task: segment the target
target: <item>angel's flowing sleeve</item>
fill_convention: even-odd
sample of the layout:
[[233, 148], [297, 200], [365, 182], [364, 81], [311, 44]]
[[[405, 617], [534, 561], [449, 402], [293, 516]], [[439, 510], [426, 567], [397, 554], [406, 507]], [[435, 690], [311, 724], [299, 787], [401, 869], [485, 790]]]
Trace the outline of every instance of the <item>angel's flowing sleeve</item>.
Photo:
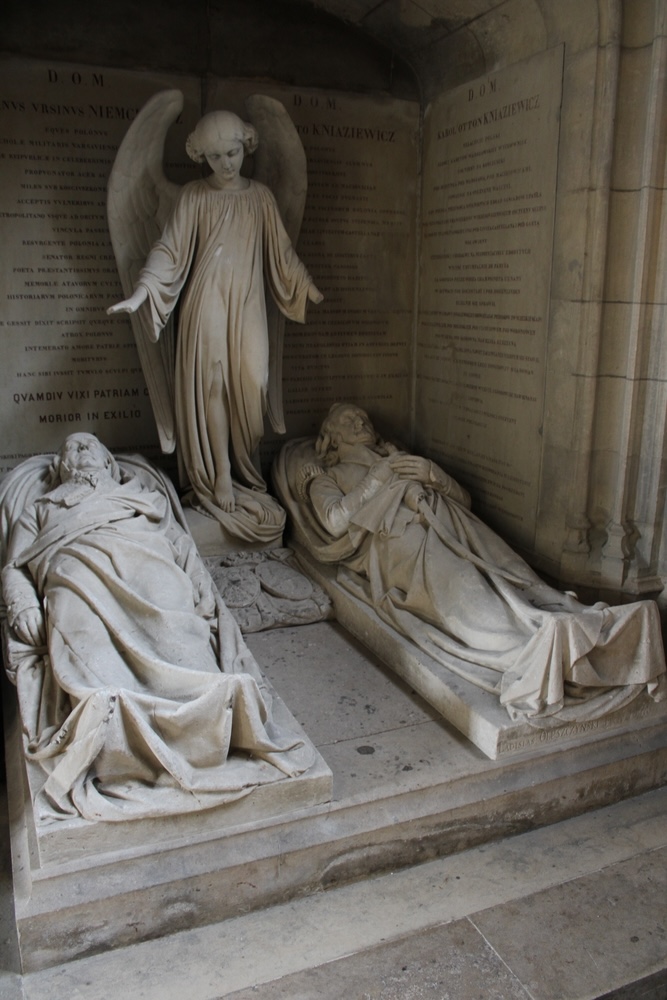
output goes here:
[[194, 256], [197, 240], [197, 195], [193, 185], [186, 185], [182, 190], [161, 237], [154, 245], [139, 276], [138, 283], [146, 288], [153, 326], [158, 335], [169, 319], [187, 279]]
[[297, 256], [281, 220], [276, 202], [269, 190], [261, 185], [263, 200], [264, 230], [264, 264], [266, 281], [272, 295], [282, 313], [290, 319], [301, 323], [305, 322], [309, 288], [313, 283], [312, 279], [304, 265]]

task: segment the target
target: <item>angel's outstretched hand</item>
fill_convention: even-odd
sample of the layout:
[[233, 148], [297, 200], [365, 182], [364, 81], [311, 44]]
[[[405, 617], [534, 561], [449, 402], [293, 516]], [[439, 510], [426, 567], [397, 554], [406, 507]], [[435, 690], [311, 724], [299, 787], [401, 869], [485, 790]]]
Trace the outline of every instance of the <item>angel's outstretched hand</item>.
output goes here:
[[148, 292], [145, 286], [139, 285], [135, 290], [131, 297], [113, 305], [107, 309], [107, 314], [112, 315], [120, 313], [134, 313], [147, 298]]
[[317, 304], [321, 303], [324, 297], [314, 284], [311, 284], [308, 289], [308, 298], [312, 303]]

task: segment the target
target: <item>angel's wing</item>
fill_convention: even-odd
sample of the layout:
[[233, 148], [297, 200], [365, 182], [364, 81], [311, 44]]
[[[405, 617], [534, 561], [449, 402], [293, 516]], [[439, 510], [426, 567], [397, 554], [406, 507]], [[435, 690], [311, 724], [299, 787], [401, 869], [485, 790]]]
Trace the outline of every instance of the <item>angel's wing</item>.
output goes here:
[[[282, 220], [292, 244], [296, 246], [301, 226], [307, 190], [307, 166], [305, 152], [295, 127], [283, 105], [275, 99], [262, 95], [253, 95], [245, 100], [248, 117], [259, 133], [260, 143], [254, 156], [255, 162], [254, 178], [269, 187], [276, 199]], [[267, 411], [272, 426], [277, 433], [285, 433], [282, 394], [283, 345], [285, 319], [271, 296], [267, 294], [267, 311], [270, 357], [268, 399]]]
[[[159, 92], [146, 103], [133, 122], [120, 145], [108, 183], [107, 196], [108, 224], [124, 295], [128, 297], [132, 294], [140, 271], [153, 245], [159, 237], [175, 202], [181, 187], [167, 180], [163, 170], [164, 142], [169, 126], [175, 122], [183, 108], [183, 94], [177, 90]], [[143, 306], [130, 317], [158, 431], [163, 453], [173, 452], [176, 445], [174, 403], [174, 332], [172, 319], [164, 328], [157, 343], [152, 340], [153, 330]]]

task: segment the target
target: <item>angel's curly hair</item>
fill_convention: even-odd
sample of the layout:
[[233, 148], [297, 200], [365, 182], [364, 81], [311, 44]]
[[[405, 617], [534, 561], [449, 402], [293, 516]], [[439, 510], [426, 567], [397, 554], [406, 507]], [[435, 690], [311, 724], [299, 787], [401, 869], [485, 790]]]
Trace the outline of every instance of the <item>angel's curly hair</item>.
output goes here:
[[259, 138], [257, 131], [252, 124], [242, 121], [236, 114], [226, 111], [214, 111], [203, 116], [197, 124], [194, 130], [188, 137], [186, 143], [186, 153], [196, 162], [201, 163], [205, 162], [204, 144], [206, 134], [219, 135], [224, 128], [232, 128], [236, 136], [243, 146], [246, 155], [253, 153], [258, 146]]

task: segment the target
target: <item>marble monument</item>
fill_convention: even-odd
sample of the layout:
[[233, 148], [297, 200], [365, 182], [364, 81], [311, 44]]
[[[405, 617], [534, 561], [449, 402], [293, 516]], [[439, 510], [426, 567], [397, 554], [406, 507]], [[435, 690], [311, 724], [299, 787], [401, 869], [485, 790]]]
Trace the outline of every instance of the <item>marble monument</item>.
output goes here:
[[316, 561], [338, 567], [337, 582], [428, 658], [498, 699], [512, 720], [540, 728], [596, 720], [619, 710], [647, 691], [655, 700], [663, 699], [667, 688], [657, 606], [649, 600], [612, 608], [601, 602], [589, 607], [546, 584], [501, 538], [471, 512], [468, 493], [437, 464], [380, 439], [363, 409], [350, 404], [334, 404], [322, 425], [318, 439], [295, 440], [284, 447], [274, 471], [278, 493], [295, 523], [297, 538]]
[[[257, 171], [275, 186], [297, 233], [306, 190], [305, 159], [298, 136], [282, 104], [270, 98], [255, 97], [248, 102], [259, 129], [230, 112], [216, 111], [204, 115], [188, 139], [187, 152], [194, 161], [208, 164], [212, 173], [179, 189], [164, 178], [161, 155], [166, 132], [183, 105], [179, 91], [157, 94], [138, 115], [122, 143], [109, 183], [109, 225], [124, 288], [135, 290], [107, 312], [131, 314], [164, 451], [177, 449], [183, 479], [191, 484], [198, 506], [221, 523], [226, 532], [243, 540], [268, 544], [281, 536], [284, 519], [253, 460], [263, 434], [267, 395], [271, 397], [269, 412], [276, 430], [284, 429], [280, 396], [281, 320], [265, 300], [265, 285], [282, 315], [304, 323], [307, 303], [323, 299], [295, 252], [275, 197], [264, 183], [241, 174], [244, 157], [257, 151], [261, 130], [268, 152]], [[147, 234], [153, 226], [163, 230], [151, 250]], [[176, 348], [170, 318], [178, 304]], [[269, 380], [270, 352], [273, 356], [274, 378]], [[145, 264], [137, 273], [137, 261], [148, 253]]]
[[246, 796], [257, 786], [304, 773], [314, 761], [313, 751], [301, 735], [276, 722], [271, 713], [271, 697], [229, 611], [219, 597], [184, 525], [178, 501], [168, 481], [139, 456], [117, 461], [93, 434], [70, 434], [56, 456], [40, 456], [24, 462], [5, 479], [0, 496], [4, 555], [1, 587], [7, 611], [6, 669], [17, 688], [26, 757], [41, 768], [44, 777], [33, 804], [38, 821], [77, 817], [89, 820], [123, 821], [202, 811]]

